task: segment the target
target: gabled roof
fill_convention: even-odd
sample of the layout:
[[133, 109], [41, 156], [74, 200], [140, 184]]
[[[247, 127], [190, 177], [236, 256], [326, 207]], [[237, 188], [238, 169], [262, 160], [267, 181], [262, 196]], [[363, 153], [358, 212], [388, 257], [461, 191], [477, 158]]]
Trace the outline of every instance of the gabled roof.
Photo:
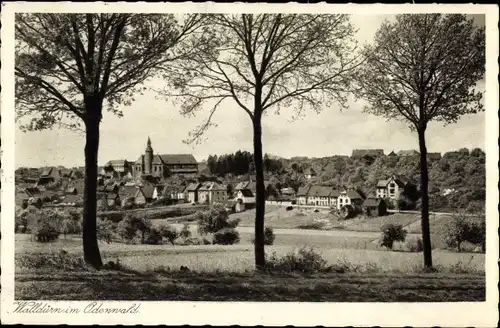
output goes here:
[[185, 191], [190, 192], [190, 191], [194, 191], [198, 190], [201, 186], [201, 184], [199, 183], [193, 183], [189, 185], [188, 185]]
[[79, 203], [83, 201], [82, 197], [78, 195], [73, 195], [69, 194], [71, 195], [66, 195], [63, 200], [62, 203], [75, 204]]
[[305, 186], [301, 187], [300, 186], [298, 190], [296, 196], [307, 196], [309, 189], [309, 187]]
[[215, 182], [206, 182], [202, 184], [198, 190], [210, 190], [215, 191], [227, 190], [227, 188]]
[[375, 187], [380, 188], [385, 188], [387, 186], [388, 182], [388, 180], [380, 180], [377, 182], [377, 186]]
[[253, 192], [252, 194], [251, 190], [247, 189], [241, 189], [240, 192], [242, 193], [243, 197], [253, 197]]
[[362, 199], [361, 195], [357, 192], [353, 190], [348, 190], [346, 194], [347, 194], [347, 196], [351, 199]]
[[128, 161], [126, 160], [120, 159], [118, 160], [111, 160], [106, 163], [106, 166], [110, 166], [108, 165], [115, 166], [124, 166], [128, 165]]
[[330, 192], [329, 196], [331, 197], [338, 198], [340, 195], [340, 191], [335, 189], [332, 189]]
[[154, 154], [152, 163], [155, 164], [165, 164], [169, 165], [178, 164], [198, 164], [198, 163], [192, 154], [163, 154], [161, 155], [155, 155]]
[[328, 197], [333, 189], [333, 187], [329, 186], [324, 186], [314, 185], [309, 189], [308, 196], [311, 197]]
[[150, 184], [144, 184], [144, 185], [140, 187], [136, 194], [136, 196], [138, 192], [142, 193], [145, 198], [148, 199], [152, 198], [153, 197], [154, 189], [155, 189], [154, 185]]
[[413, 156], [420, 155], [418, 154], [420, 153], [415, 150], [402, 150], [398, 152], [398, 156]]

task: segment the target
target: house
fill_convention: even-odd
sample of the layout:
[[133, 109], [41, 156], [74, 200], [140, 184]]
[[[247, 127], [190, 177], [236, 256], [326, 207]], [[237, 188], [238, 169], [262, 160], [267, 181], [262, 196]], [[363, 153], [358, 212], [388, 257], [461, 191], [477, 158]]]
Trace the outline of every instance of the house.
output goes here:
[[83, 198], [79, 195], [75, 195], [69, 194], [65, 196], [64, 197], [59, 204], [59, 205], [64, 206], [82, 206], [83, 204]]
[[393, 151], [392, 151], [386, 156], [391, 157], [397, 157], [398, 155]]
[[69, 174], [68, 178], [71, 180], [79, 180], [84, 178], [84, 174], [80, 170], [76, 169], [73, 169]]
[[135, 196], [134, 194], [135, 204], [141, 205], [139, 204], [145, 204], [151, 202], [153, 199], [153, 195], [155, 187], [151, 184], [146, 183], [141, 186], [139, 186], [138, 191], [137, 189]]
[[246, 209], [253, 208], [255, 205], [255, 198], [252, 192], [248, 189], [241, 189], [236, 192], [236, 196], [235, 201], [236, 201], [235, 208], [235, 212], [240, 212], [245, 210]]
[[183, 200], [185, 197], [186, 187], [177, 185], [165, 185], [162, 190], [161, 193], [162, 197], [167, 198], [169, 198], [173, 200]]
[[384, 199], [382, 198], [376, 198], [376, 196], [372, 195], [367, 198], [363, 203], [363, 208], [365, 213], [370, 216], [371, 215], [383, 216], [387, 214], [387, 205]]
[[47, 185], [57, 183], [61, 180], [61, 176], [60, 172], [57, 168], [52, 167], [44, 170], [43, 170], [38, 180], [37, 185]]
[[203, 182], [198, 189], [198, 202], [204, 204], [204, 203], [209, 204], [213, 204], [218, 202], [227, 200], [227, 187], [226, 187], [215, 182]]
[[308, 180], [309, 180], [316, 177], [316, 175], [315, 171], [311, 168], [306, 168], [308, 169], [304, 170], [304, 177]]
[[104, 169], [106, 173], [111, 172], [115, 173], [114, 176], [120, 178], [122, 178], [126, 176], [132, 176], [132, 169], [133, 163], [123, 159], [119, 159], [121, 160], [111, 160], [105, 164]]
[[[235, 188], [234, 191], [237, 195], [238, 191], [245, 190], [249, 190], [254, 198], [255, 198], [256, 192], [256, 182], [251, 180], [249, 177], [249, 181], [243, 181], [238, 183]], [[264, 182], [264, 186], [266, 193], [266, 199], [268, 195], [268, 189], [270, 185], [269, 181], [265, 180]]]
[[399, 194], [403, 191], [407, 183], [403, 178], [394, 175], [388, 179], [384, 180], [378, 180], [376, 188], [376, 198], [389, 198], [394, 200], [399, 198]]
[[442, 156], [441, 157], [441, 153], [436, 152], [432, 152], [427, 154], [427, 159], [430, 161], [437, 161], [441, 160]]
[[298, 205], [306, 205], [307, 203], [309, 187], [303, 186], [304, 187], [299, 187], [299, 188], [296, 195], [296, 200]]
[[309, 205], [322, 206], [330, 206], [330, 194], [334, 187], [328, 186], [313, 185], [310, 188], [307, 195], [307, 204]]
[[170, 176], [174, 174], [195, 175], [198, 173], [198, 163], [192, 154], [171, 154], [155, 155], [154, 156], [150, 138], [148, 138], [146, 149], [144, 154], [139, 156], [139, 157], [132, 166], [133, 177], [138, 177], [142, 175], [150, 175], [161, 178]]
[[382, 149], [354, 149], [352, 152], [352, 153], [351, 157], [356, 158], [361, 158], [366, 156], [375, 157], [384, 156], [384, 150]]
[[292, 188], [283, 188], [280, 190], [281, 198], [286, 199], [295, 200], [296, 194], [294, 189]]
[[415, 150], [402, 150], [398, 152], [398, 156], [401, 157], [412, 157], [419, 156], [420, 153]]
[[186, 199], [191, 203], [197, 203], [198, 201], [198, 190], [201, 186], [201, 184], [199, 183], [193, 183], [189, 185], [188, 186], [185, 190], [185, 199]]
[[340, 209], [339, 210], [343, 207], [347, 205], [350, 205], [354, 208], [360, 208], [364, 201], [360, 194], [357, 191], [353, 190], [345, 190], [341, 192], [340, 193], [337, 203], [337, 209]]

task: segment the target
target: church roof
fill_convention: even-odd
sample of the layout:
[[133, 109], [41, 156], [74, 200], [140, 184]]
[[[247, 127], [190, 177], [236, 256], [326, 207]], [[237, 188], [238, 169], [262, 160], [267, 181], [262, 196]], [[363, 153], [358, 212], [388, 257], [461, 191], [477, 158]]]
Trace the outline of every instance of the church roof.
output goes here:
[[192, 154], [164, 154], [160, 155], [155, 155], [153, 158], [153, 164], [165, 164], [169, 165], [176, 164], [198, 164], [196, 160]]

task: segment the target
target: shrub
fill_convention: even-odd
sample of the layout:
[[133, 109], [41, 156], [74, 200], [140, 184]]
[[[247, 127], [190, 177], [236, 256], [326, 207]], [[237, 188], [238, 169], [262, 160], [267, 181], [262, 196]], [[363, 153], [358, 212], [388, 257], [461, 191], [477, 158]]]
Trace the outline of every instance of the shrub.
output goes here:
[[381, 227], [382, 233], [380, 243], [380, 245], [389, 249], [393, 249], [393, 245], [395, 241], [404, 241], [408, 232], [399, 224], [386, 224]]
[[99, 218], [97, 221], [97, 239], [100, 240], [104, 241], [109, 244], [111, 243], [114, 235], [115, 229], [113, 222], [109, 220], [105, 219], [104, 220]]
[[230, 245], [237, 243], [239, 243], [240, 239], [238, 231], [237, 231], [233, 228], [225, 228], [218, 231], [214, 234], [213, 243], [213, 244]]
[[458, 252], [462, 252], [462, 243], [466, 241], [481, 246], [482, 250], [485, 251], [485, 237], [486, 233], [484, 217], [480, 217], [480, 222], [471, 218], [463, 213], [454, 214], [450, 221], [446, 223], [445, 228], [446, 226], [444, 238], [446, 245], [450, 248], [456, 248]]
[[58, 222], [53, 217], [47, 216], [42, 216], [38, 221], [35, 226], [33, 230], [33, 234], [35, 238], [38, 242], [51, 242], [58, 239], [60, 234]]
[[178, 239], [180, 235], [176, 228], [170, 225], [164, 225], [160, 226], [159, 230], [162, 236], [166, 238], [173, 246], [174, 244], [176, 239]]
[[293, 210], [293, 206], [287, 206], [286, 209], [288, 211]]
[[203, 240], [203, 245], [209, 245], [213, 243], [209, 240], [205, 238]]
[[198, 231], [200, 235], [205, 235], [211, 233], [215, 233], [223, 229], [232, 229], [236, 228], [240, 221], [239, 219], [235, 220], [229, 221], [229, 214], [227, 210], [222, 205], [218, 204], [211, 209], [205, 212], [198, 212], [196, 215], [196, 220], [198, 224]]
[[155, 245], [162, 244], [162, 231], [160, 231], [160, 229], [153, 227], [152, 227], [147, 231], [146, 236], [143, 242], [143, 244], [148, 244]]
[[[273, 245], [275, 239], [275, 235], [272, 227], [266, 227], [264, 231], [264, 244], [267, 245]], [[251, 240], [252, 243], [255, 244], [255, 236], [253, 236]]]
[[77, 270], [80, 271], [84, 271], [89, 270], [90, 267], [86, 265], [82, 257], [70, 254], [63, 250], [59, 251], [61, 252], [56, 253], [40, 254], [42, 253], [28, 254], [20, 254], [15, 256], [16, 267], [32, 269], [48, 268], [52, 269], [67, 270], [73, 271]]
[[423, 251], [423, 243], [421, 238], [419, 237], [415, 237], [413, 238], [408, 238], [405, 242], [404, 247], [405, 251], [412, 252], [419, 252]]
[[317, 253], [311, 248], [302, 247], [298, 251], [290, 253], [282, 257], [278, 257], [275, 253], [268, 259], [266, 261], [266, 269], [270, 271], [281, 272], [293, 272], [312, 273], [328, 271], [329, 269], [326, 262], [321, 255]]
[[126, 216], [124, 220], [120, 221], [117, 227], [117, 231], [120, 236], [126, 241], [130, 241], [136, 237], [139, 231], [140, 234], [141, 243], [144, 243], [146, 235], [152, 227], [151, 220], [148, 218], [139, 218], [132, 216]]

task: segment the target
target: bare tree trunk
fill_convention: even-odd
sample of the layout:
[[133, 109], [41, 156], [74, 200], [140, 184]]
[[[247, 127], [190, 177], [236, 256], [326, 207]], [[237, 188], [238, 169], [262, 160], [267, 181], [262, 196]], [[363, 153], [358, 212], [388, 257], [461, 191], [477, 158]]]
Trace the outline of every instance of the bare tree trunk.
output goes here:
[[256, 179], [256, 204], [255, 227], [255, 264], [257, 270], [264, 270], [265, 264], [264, 235], [265, 196], [265, 192], [263, 168], [262, 145], [262, 138], [261, 115], [257, 109], [253, 120], [254, 142], [254, 164]]
[[[97, 269], [100, 269], [103, 265], [99, 250], [97, 239], [97, 225], [96, 221], [97, 203], [97, 179], [98, 171], [97, 167], [99, 139], [100, 109], [101, 104], [94, 102], [85, 105], [98, 107], [92, 108], [86, 112], [91, 113], [85, 122], [86, 126], [85, 165], [85, 180], [84, 191], [83, 214], [83, 233], [82, 233], [84, 256], [85, 261]], [[95, 117], [89, 117], [94, 113], [99, 113], [99, 115], [93, 115]]]
[[429, 212], [428, 180], [427, 150], [425, 140], [425, 129], [419, 129], [418, 132], [420, 152], [420, 178], [421, 206], [421, 218], [422, 240], [423, 244], [424, 266], [428, 268], [432, 268], [432, 255], [430, 235]]

